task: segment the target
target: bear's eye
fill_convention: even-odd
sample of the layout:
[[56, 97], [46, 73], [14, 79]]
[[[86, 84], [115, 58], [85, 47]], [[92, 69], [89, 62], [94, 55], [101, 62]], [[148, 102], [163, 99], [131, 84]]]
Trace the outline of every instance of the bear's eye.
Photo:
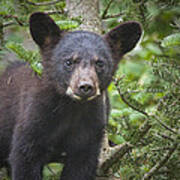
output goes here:
[[96, 60], [96, 67], [101, 68], [103, 68], [105, 64], [102, 60], [98, 60], [97, 62]]
[[73, 63], [71, 59], [67, 59], [65, 62], [65, 66], [69, 68], [71, 68], [73, 65]]

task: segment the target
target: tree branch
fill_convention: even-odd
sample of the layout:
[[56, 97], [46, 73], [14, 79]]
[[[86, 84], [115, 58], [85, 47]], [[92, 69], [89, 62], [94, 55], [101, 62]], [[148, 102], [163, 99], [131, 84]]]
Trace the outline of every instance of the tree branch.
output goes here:
[[132, 137], [131, 144], [126, 143], [121, 145], [116, 146], [112, 148], [109, 147], [108, 152], [107, 150], [108, 156], [107, 154], [105, 158], [104, 156], [104, 161], [100, 164], [98, 172], [98, 175], [104, 175], [108, 174], [109, 169], [115, 164], [119, 162], [120, 158], [121, 160], [125, 154], [132, 150], [133, 147], [146, 135], [151, 127], [151, 124], [150, 126], [149, 121], [145, 121], [143, 125], [140, 127], [138, 132]]
[[[99, 165], [98, 172], [97, 174], [101, 176], [105, 175], [109, 176], [108, 174], [109, 170], [114, 164], [118, 163], [121, 158], [128, 152], [131, 151], [134, 146], [138, 144], [137, 143], [141, 141], [141, 140], [147, 133], [151, 127], [148, 120], [146, 120], [143, 125], [138, 129], [140, 130], [135, 133], [130, 141], [130, 145], [129, 143], [124, 143], [126, 144], [116, 146], [112, 148], [108, 147], [108, 150], [105, 151], [106, 153], [104, 156], [102, 152], [102, 156], [100, 159], [101, 161]], [[117, 88], [120, 95], [122, 99], [128, 106], [137, 111], [145, 115], [149, 120], [149, 115], [145, 112], [140, 110], [129, 103], [122, 94], [119, 87], [118, 86], [120, 79], [119, 79], [114, 80], [116, 88]]]
[[114, 0], [110, 0], [109, 3], [108, 3], [106, 8], [103, 13], [101, 18], [104, 19], [105, 19], [106, 16], [111, 5], [113, 1]]
[[8, 22], [7, 22], [3, 24], [2, 25], [3, 28], [13, 25], [17, 25], [18, 24], [12, 21]]
[[47, 15], [60, 14], [66, 14], [67, 12], [62, 9], [61, 11], [57, 10], [58, 11], [46, 11], [43, 13], [49, 14]]
[[165, 134], [158, 133], [157, 135], [162, 137], [163, 138], [171, 141], [174, 142], [174, 139], [169, 136]]
[[[0, 28], [5, 28], [12, 25], [17, 25], [24, 26], [24, 25], [29, 23], [27, 21], [27, 23], [22, 21], [17, 17], [19, 16], [11, 15], [1, 15], [0, 13], [0, 17], [1, 17], [5, 19], [10, 19], [10, 18], [15, 20], [17, 22], [11, 21], [1, 24], [3, 25], [0, 25]], [[66, 14], [67, 12], [63, 10], [59, 11], [59, 10], [55, 11], [47, 11], [43, 12], [49, 15], [58, 14]]]
[[47, 2], [36, 3], [26, 0], [26, 4], [27, 3], [34, 6], [44, 6], [53, 5], [63, 0], [58, 0]]
[[151, 169], [148, 173], [146, 173], [142, 179], [143, 180], [150, 180], [153, 175], [170, 159], [171, 156], [177, 148], [178, 146], [178, 145], [176, 142], [169, 151], [162, 159], [160, 162], [159, 162], [152, 168]]
[[119, 145], [118, 145], [112, 148], [109, 148], [109, 155], [101, 165], [100, 167], [100, 171], [98, 173], [99, 175], [103, 175], [108, 174], [109, 169], [115, 164], [128, 152], [132, 149], [132, 145], [131, 145], [127, 143]]
[[[24, 22], [21, 21], [18, 17], [19, 16], [11, 15], [1, 15], [0, 13], [0, 17], [4, 18], [5, 19], [10, 19], [8, 18], [14, 19], [17, 23], [18, 25], [23, 26], [24, 26]], [[3, 28], [11, 25], [16, 25], [16, 23], [12, 21], [13, 22], [7, 22], [3, 24], [2, 25]]]
[[102, 18], [102, 19], [115, 18], [123, 15], [123, 13], [119, 13], [117, 14], [111, 15], [107, 15], [103, 17]]
[[125, 104], [126, 104], [134, 110], [143, 114], [147, 117], [149, 118], [149, 116], [146, 112], [139, 109], [128, 102], [124, 96], [124, 95], [121, 91], [120, 87], [119, 86], [119, 82], [123, 79], [121, 78], [114, 78], [114, 83], [121, 98]]
[[174, 134], [177, 134], [177, 132], [176, 132], [171, 128], [169, 127], [163, 122], [156, 117], [155, 116], [155, 120], [162, 126], [166, 129]]

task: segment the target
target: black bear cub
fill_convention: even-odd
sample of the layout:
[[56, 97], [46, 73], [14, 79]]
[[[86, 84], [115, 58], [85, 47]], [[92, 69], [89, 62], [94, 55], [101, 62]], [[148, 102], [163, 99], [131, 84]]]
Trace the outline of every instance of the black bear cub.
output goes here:
[[106, 127], [109, 111], [109, 106], [107, 92], [107, 88], [117, 67], [119, 61], [124, 54], [134, 48], [141, 35], [141, 26], [136, 22], [128, 22], [120, 25], [103, 36], [91, 32], [83, 31], [65, 32], [60, 30], [53, 20], [46, 14], [38, 12], [30, 16], [30, 31], [33, 39], [39, 47], [42, 55], [43, 62], [43, 73], [41, 77], [35, 74], [27, 64], [18, 62], [9, 66], [1, 76], [0, 81], [0, 167], [10, 167], [12, 180], [41, 180], [43, 166], [50, 162], [58, 162], [63, 160], [64, 164], [61, 180], [94, 180], [96, 175], [96, 171], [105, 125]]

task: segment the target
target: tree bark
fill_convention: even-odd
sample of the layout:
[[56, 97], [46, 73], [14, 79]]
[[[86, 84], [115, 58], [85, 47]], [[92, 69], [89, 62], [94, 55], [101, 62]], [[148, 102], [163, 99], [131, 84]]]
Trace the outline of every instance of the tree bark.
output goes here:
[[103, 32], [102, 31], [102, 26], [101, 19], [99, 15], [99, 0], [66, 0], [66, 5], [68, 12], [69, 17], [72, 18], [81, 18], [81, 22], [82, 22], [79, 28], [78, 29], [91, 31], [99, 33]]

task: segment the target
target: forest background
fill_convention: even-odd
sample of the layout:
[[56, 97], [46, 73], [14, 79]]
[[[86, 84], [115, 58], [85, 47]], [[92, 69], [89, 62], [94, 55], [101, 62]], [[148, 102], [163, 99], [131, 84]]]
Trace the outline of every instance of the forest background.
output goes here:
[[[109, 141], [109, 150], [116, 150], [112, 154], [110, 153], [101, 173], [105, 176], [123, 180], [180, 180], [180, 4], [179, 0], [86, 0], [86, 2], [91, 1], [98, 3], [97, 9], [98, 17], [101, 21], [101, 34], [105, 33], [122, 22], [134, 20], [140, 22], [143, 28], [143, 36], [138, 46], [121, 60], [118, 71], [115, 76], [108, 90], [111, 98], [111, 112], [109, 122], [107, 129]], [[42, 71], [41, 60], [37, 46], [32, 42], [28, 27], [28, 19], [30, 14], [37, 11], [47, 12], [54, 19], [61, 29], [70, 30], [79, 29], [83, 23], [83, 15], [74, 17], [70, 16], [67, 4], [73, 2], [74, 11], [82, 4], [84, 0], [14, 0], [0, 0], [0, 75], [9, 63], [17, 59], [28, 62], [34, 70], [40, 75]], [[53, 163], [46, 166], [44, 169], [45, 180], [57, 180], [63, 165]], [[9, 179], [4, 168], [0, 172], [0, 179], [7, 180]]]

